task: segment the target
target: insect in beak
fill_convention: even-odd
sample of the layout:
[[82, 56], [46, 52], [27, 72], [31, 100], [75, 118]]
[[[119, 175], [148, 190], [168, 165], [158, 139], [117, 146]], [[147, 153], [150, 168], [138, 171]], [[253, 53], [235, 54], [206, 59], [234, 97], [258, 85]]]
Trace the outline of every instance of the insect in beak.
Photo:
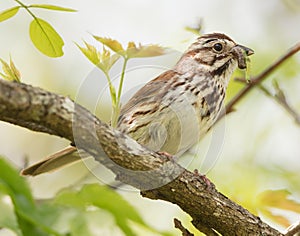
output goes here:
[[238, 66], [240, 69], [244, 69], [247, 68], [246, 59], [249, 56], [255, 53], [254, 52], [252, 49], [251, 49], [247, 47], [240, 45], [236, 45], [231, 49], [231, 53], [234, 55], [238, 62]]

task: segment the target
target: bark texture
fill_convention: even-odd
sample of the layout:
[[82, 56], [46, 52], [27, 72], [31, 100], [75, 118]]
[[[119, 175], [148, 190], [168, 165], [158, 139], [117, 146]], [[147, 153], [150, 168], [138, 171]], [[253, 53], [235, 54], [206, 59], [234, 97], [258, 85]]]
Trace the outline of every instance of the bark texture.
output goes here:
[[258, 218], [217, 191], [214, 185], [206, 178], [183, 168], [167, 156], [149, 150], [143, 147], [129, 137], [105, 124], [88, 111], [68, 98], [28, 85], [0, 80], [0, 120], [24, 127], [34, 131], [42, 132], [66, 138], [78, 147], [88, 153], [116, 174], [116, 178], [141, 190], [142, 196], [153, 199], [161, 199], [176, 204], [193, 218], [192, 222], [196, 228], [208, 235], [217, 235], [216, 231], [223, 235], [283, 235]]

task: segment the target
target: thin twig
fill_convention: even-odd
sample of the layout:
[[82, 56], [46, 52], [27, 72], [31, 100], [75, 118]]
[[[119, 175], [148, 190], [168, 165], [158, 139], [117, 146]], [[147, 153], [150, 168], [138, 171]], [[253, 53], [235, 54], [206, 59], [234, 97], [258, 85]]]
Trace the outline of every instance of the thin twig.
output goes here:
[[[251, 89], [258, 85], [260, 83], [265, 79], [273, 72], [283, 63], [288, 59], [299, 51], [300, 51], [300, 43], [299, 41], [296, 45], [291, 48], [281, 57], [262, 72], [251, 80], [251, 82], [246, 84], [244, 88], [240, 90], [240, 91], [231, 101], [230, 100], [226, 106], [226, 115], [227, 114], [233, 111], [234, 106], [243, 98], [244, 98], [247, 93], [251, 91]], [[218, 118], [220, 118], [225, 115], [225, 113], [223, 114]]]
[[193, 236], [195, 235], [191, 233], [182, 225], [181, 221], [175, 218], [174, 219], [174, 224], [175, 228], [179, 229], [182, 233], [182, 236]]
[[270, 91], [268, 89], [261, 85], [258, 86], [258, 88], [262, 91], [269, 97], [273, 99], [287, 111], [294, 119], [296, 123], [296, 124], [300, 126], [300, 114], [297, 113], [291, 106], [288, 102], [284, 93], [277, 83], [276, 84], [274, 87], [275, 87], [276, 91], [275, 95], [272, 95]]

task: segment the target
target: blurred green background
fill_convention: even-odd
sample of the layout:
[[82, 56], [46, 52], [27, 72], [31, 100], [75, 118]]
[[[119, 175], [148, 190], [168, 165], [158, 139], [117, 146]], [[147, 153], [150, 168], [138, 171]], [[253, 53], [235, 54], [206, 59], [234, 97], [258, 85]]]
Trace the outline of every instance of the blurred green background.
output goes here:
[[[48, 21], [60, 34], [65, 41], [64, 56], [55, 59], [46, 57], [34, 48], [29, 38], [28, 29], [31, 18], [22, 8], [15, 17], [0, 24], [0, 57], [6, 61], [11, 56], [22, 75], [22, 82], [34, 85], [72, 98], [93, 111], [102, 119], [109, 121], [110, 103], [108, 95], [104, 92], [106, 84], [104, 78], [85, 57], [73, 42], [82, 44], [82, 39], [94, 44], [91, 34], [114, 38], [125, 44], [129, 41], [140, 42], [144, 44], [154, 43], [174, 49], [174, 53], [167, 56], [132, 61], [129, 67], [128, 77], [125, 81], [125, 92], [129, 93], [131, 89], [151, 79], [174, 64], [180, 55], [197, 36], [183, 29], [187, 26], [194, 27], [202, 19], [204, 32], [224, 32], [237, 42], [254, 49], [255, 53], [251, 58], [252, 76], [258, 74], [300, 40], [300, 1], [294, 0], [262, 1], [257, 0], [249, 1], [227, 0], [229, 1], [169, 0], [156, 1], [120, 0], [61, 1], [55, 0], [38, 2], [73, 8], [79, 12], [70, 13], [41, 10], [33, 11], [40, 17]], [[254, 89], [237, 107], [237, 111], [227, 116], [224, 122], [218, 125], [221, 133], [213, 130], [199, 145], [200, 158], [193, 160], [187, 158], [187, 169], [201, 169], [216, 185], [219, 190], [278, 229], [283, 230], [288, 224], [299, 220], [300, 208], [300, 127], [284, 109], [258, 89]], [[0, 121], [0, 155], [7, 160], [17, 169], [21, 169], [27, 160], [32, 163], [66, 146], [69, 142], [57, 137], [33, 132]], [[136, 235], [158, 235], [167, 231], [174, 235], [180, 234], [173, 227], [173, 218], [177, 217], [183, 220], [184, 224], [189, 225], [189, 218], [177, 207], [168, 203], [143, 199], [135, 189], [124, 187], [117, 192], [132, 205], [150, 229], [130, 219]], [[62, 188], [71, 187], [79, 190], [83, 183], [108, 183], [113, 176], [104, 169], [100, 180], [91, 175], [85, 165], [77, 164], [54, 173], [26, 179], [35, 199], [47, 199], [55, 196]], [[291, 106], [300, 113], [300, 53], [289, 60], [262, 84], [273, 93], [272, 80], [278, 81]], [[85, 212], [85, 222], [79, 222], [85, 227], [94, 235], [134, 235], [123, 229], [113, 216], [111, 208], [104, 210], [107, 205], [103, 204], [96, 212]], [[60, 232], [64, 231], [72, 214], [78, 214], [70, 211], [68, 216], [60, 220], [61, 224], [56, 223], [54, 228]], [[242, 85], [237, 82], [231, 82], [227, 99], [234, 95]], [[15, 1], [1, 0], [0, 11], [16, 5]], [[218, 153], [206, 165], [204, 160], [214, 152]], [[10, 230], [1, 230], [0, 235], [16, 235]], [[114, 197], [116, 206], [125, 204]], [[26, 5], [37, 1], [23, 0]], [[116, 65], [115, 76], [121, 65]], [[86, 81], [91, 81], [96, 84], [86, 85]], [[242, 72], [237, 72], [235, 76], [243, 76]], [[62, 196], [58, 201], [65, 202]], [[84, 189], [80, 191], [93, 191]], [[125, 210], [120, 207], [120, 212]]]

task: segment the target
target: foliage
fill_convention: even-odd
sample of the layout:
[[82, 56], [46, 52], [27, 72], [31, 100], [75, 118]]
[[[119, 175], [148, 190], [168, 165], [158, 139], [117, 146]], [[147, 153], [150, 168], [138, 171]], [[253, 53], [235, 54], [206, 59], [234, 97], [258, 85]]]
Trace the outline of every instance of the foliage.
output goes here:
[[56, 31], [48, 22], [44, 20], [39, 18], [30, 10], [34, 8], [39, 9], [45, 9], [50, 10], [70, 12], [74, 12], [75, 10], [58, 6], [51, 5], [45, 4], [36, 4], [26, 5], [18, 0], [14, 0], [20, 5], [5, 10], [0, 13], [0, 22], [10, 19], [18, 13], [19, 9], [23, 8], [33, 17], [33, 21], [30, 24], [30, 36], [31, 40], [36, 48], [41, 52], [46, 55], [50, 57], [59, 57], [63, 55], [63, 50], [64, 42], [60, 35]]
[[[289, 213], [300, 214], [300, 202], [294, 199], [293, 196], [299, 194], [299, 183], [297, 183], [298, 192], [294, 191], [292, 195], [288, 188], [266, 189], [266, 184], [273, 184], [271, 183], [266, 183], [270, 180], [273, 182], [279, 182], [283, 177], [287, 183], [292, 181], [293, 177], [296, 183], [300, 178], [299, 171], [292, 176], [288, 176], [287, 174], [291, 175], [291, 171], [283, 172], [285, 170], [260, 167], [256, 165], [252, 162], [244, 159], [239, 161], [228, 168], [218, 168], [213, 175], [217, 183], [222, 181], [226, 175], [226, 184], [220, 185], [220, 191], [226, 195], [231, 199], [244, 207], [252, 213], [256, 215], [260, 215], [267, 218], [276, 224], [287, 228], [290, 224]], [[283, 185], [288, 187], [288, 184]]]
[[[84, 185], [81, 189], [77, 190], [66, 189], [59, 193], [55, 198], [51, 200], [35, 202], [28, 184], [10, 164], [2, 158], [0, 158], [0, 207], [1, 211], [0, 218], [0, 228], [6, 228], [11, 230], [19, 236], [26, 235], [38, 236], [47, 235], [95, 235], [95, 231], [109, 230], [109, 227], [101, 223], [103, 220], [100, 216], [106, 213], [106, 217], [111, 217], [113, 227], [117, 227], [119, 232], [123, 232], [124, 235], [137, 235], [136, 228], [142, 228], [151, 235], [171, 235], [163, 232], [157, 232], [146, 224], [136, 210], [115, 191], [106, 186], [101, 186], [97, 184]], [[94, 219], [91, 215], [99, 217]]]
[[2, 59], [0, 57], [0, 61], [2, 64], [2, 68], [4, 73], [1, 73], [0, 71], [0, 76], [4, 77], [2, 78], [11, 81], [20, 82], [21, 80], [21, 75], [19, 71], [16, 67], [11, 58], [9, 64]]
[[[147, 45], [147, 46], [139, 44], [138, 46], [133, 42], [129, 42], [126, 49], [116, 40], [110, 38], [98, 37], [100, 36], [92, 36], [104, 46], [102, 52], [98, 51], [95, 46], [91, 45], [84, 41], [85, 47], [82, 47], [77, 44], [78, 47], [85, 56], [96, 66], [104, 73], [109, 85], [110, 93], [112, 104], [112, 109], [111, 124], [114, 128], [117, 124], [117, 120], [119, 116], [121, 106], [120, 101], [126, 68], [129, 59], [136, 58], [141, 58], [157, 56], [164, 54], [165, 52], [163, 48], [157, 45]], [[121, 57], [123, 58], [123, 65], [121, 73], [119, 85], [117, 91], [113, 85], [110, 77], [109, 72], [112, 67]], [[111, 51], [107, 50], [108, 47]], [[111, 50], [113, 53], [112, 55]]]

